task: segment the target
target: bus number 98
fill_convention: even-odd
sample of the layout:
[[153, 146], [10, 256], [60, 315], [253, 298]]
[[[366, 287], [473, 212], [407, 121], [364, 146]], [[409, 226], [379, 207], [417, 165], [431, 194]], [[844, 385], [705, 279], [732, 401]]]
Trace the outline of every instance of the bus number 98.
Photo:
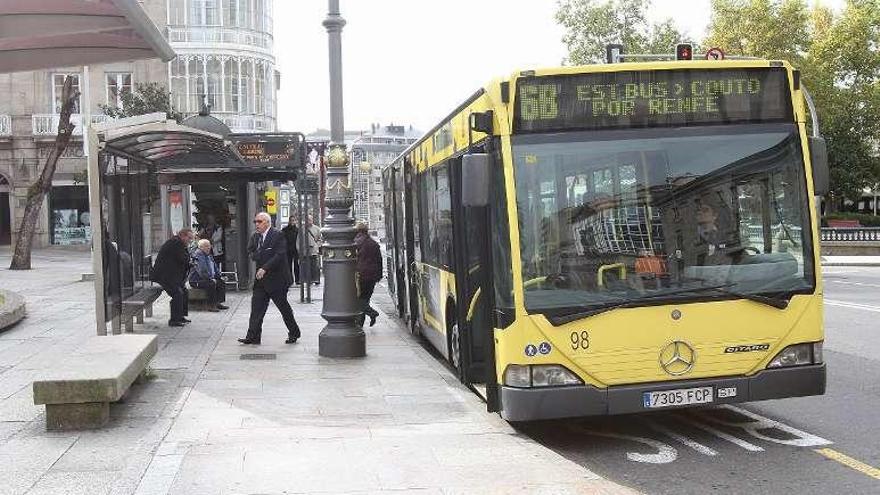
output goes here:
[[579, 332], [576, 331], [571, 333], [570, 337], [571, 345], [572, 350], [587, 350], [590, 345], [589, 334], [587, 331], [583, 331]]

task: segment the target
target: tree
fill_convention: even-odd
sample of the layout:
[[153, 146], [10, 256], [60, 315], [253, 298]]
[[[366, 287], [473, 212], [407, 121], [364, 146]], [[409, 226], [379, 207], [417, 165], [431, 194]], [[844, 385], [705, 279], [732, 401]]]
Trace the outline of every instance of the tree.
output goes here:
[[713, 15], [705, 44], [723, 48], [728, 53], [774, 59], [786, 59], [802, 70], [804, 86], [810, 91], [816, 105], [821, 130], [827, 141], [831, 174], [831, 209], [842, 206], [844, 198], [857, 198], [865, 187], [875, 186], [880, 178], [880, 159], [877, 146], [880, 133], [880, 46], [880, 0], [849, 0], [841, 14], [836, 16], [827, 8], [816, 6], [810, 12], [804, 0], [713, 0]]
[[670, 53], [676, 43], [683, 41], [685, 37], [676, 27], [672, 20], [668, 19], [658, 24], [649, 24], [646, 18], [647, 9], [650, 5], [650, 0], [609, 0], [602, 2], [595, 0], [559, 0], [556, 16], [557, 21], [566, 30], [563, 39], [570, 53], [564, 62], [574, 64], [590, 64], [604, 61], [607, 44], [621, 43], [627, 53]]
[[24, 214], [16, 241], [10, 266], [10, 270], [27, 270], [31, 268], [31, 258], [32, 244], [41, 209], [46, 196], [51, 188], [58, 161], [69, 144], [75, 125], [70, 119], [79, 97], [79, 92], [73, 89], [73, 79], [68, 75], [64, 82], [61, 97], [62, 101], [57, 134], [54, 145], [47, 158], [40, 177], [29, 187]]
[[158, 112], [165, 112], [168, 119], [172, 119], [181, 122], [182, 114], [173, 111], [171, 104], [170, 95], [161, 83], [139, 83], [135, 85], [135, 91], [121, 93], [122, 106], [98, 105], [106, 115], [115, 118], [122, 118]]

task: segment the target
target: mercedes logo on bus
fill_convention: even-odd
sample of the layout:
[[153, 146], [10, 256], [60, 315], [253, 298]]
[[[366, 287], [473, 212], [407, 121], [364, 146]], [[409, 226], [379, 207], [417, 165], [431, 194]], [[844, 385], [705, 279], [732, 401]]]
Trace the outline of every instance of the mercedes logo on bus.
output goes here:
[[659, 357], [659, 362], [663, 370], [667, 373], [674, 376], [678, 376], [686, 374], [692, 369], [696, 359], [696, 353], [692, 346], [683, 341], [673, 341], [665, 346], [661, 351]]

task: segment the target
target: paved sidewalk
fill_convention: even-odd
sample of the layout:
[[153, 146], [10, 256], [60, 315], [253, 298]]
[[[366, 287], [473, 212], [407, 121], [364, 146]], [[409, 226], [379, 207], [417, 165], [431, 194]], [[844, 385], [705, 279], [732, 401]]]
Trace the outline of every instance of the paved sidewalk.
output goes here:
[[[139, 494], [422, 493], [547, 493], [635, 493], [603, 479], [516, 432], [466, 389], [395, 320], [383, 314], [376, 326], [367, 330], [368, 358], [357, 360], [332, 360], [317, 356], [317, 336], [324, 322], [320, 317], [320, 290], [313, 292], [315, 304], [292, 304], [304, 334], [298, 345], [283, 345], [286, 331], [274, 306], [268, 312], [261, 347], [242, 346], [235, 340], [244, 334], [249, 311], [249, 294], [230, 292], [230, 310], [222, 313], [191, 312], [193, 323], [184, 328], [167, 328], [167, 298], [157, 301], [155, 317], [135, 326], [136, 332], [158, 333], [161, 348], [152, 365], [156, 378], [143, 385], [135, 385], [124, 402], [111, 407], [111, 424], [103, 430], [83, 432], [45, 432], [43, 407], [33, 406], [30, 384], [34, 377], [94, 333], [92, 284], [78, 281], [89, 265], [88, 253], [48, 250], [36, 253], [32, 272], [8, 272], [9, 253], [0, 251], [0, 288], [15, 290], [28, 298], [28, 318], [0, 335], [0, 494]], [[387, 308], [391, 302], [384, 290], [377, 290], [377, 305]], [[243, 359], [244, 354], [260, 354], [262, 359]], [[298, 301], [298, 290], [290, 298]]]
[[821, 256], [821, 266], [880, 266], [880, 256]]

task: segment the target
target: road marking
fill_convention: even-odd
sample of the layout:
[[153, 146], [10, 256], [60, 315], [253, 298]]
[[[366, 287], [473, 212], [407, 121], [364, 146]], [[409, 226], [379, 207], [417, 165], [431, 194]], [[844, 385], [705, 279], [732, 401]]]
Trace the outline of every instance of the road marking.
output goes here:
[[833, 280], [828, 280], [829, 283], [833, 283], [846, 285], [865, 286], [869, 287], [880, 288], [880, 284], [863, 283], [857, 282], [851, 282], [845, 281], [835, 280], [831, 279]]
[[817, 453], [862, 473], [873, 478], [880, 480], [880, 469], [871, 466], [846, 455], [829, 448], [815, 449]]
[[701, 429], [732, 443], [750, 452], [764, 452], [763, 448], [722, 431], [713, 427], [691, 418], [685, 419], [683, 418], [687, 423], [697, 428]]
[[598, 432], [584, 428], [580, 430], [589, 435], [603, 437], [626, 440], [647, 445], [658, 450], [657, 454], [646, 454], [635, 452], [627, 452], [626, 456], [628, 460], [636, 462], [656, 464], [663, 464], [670, 463], [676, 460], [677, 456], [676, 449], [662, 442], [647, 438], [611, 433]]
[[844, 301], [824, 299], [824, 303], [831, 306], [836, 306], [862, 310], [873, 312], [880, 312], [880, 306], [874, 306], [848, 302]]
[[709, 456], [713, 456], [718, 455], [716, 451], [691, 439], [684, 435], [674, 431], [654, 421], [645, 419], [643, 422], [656, 431], [660, 432], [674, 439], [700, 453]]
[[[811, 447], [829, 445], [833, 443], [825, 439], [763, 416], [733, 405], [725, 404], [716, 409], [726, 409], [751, 419], [744, 422], [728, 421], [707, 415], [701, 416], [705, 419], [723, 425], [740, 428], [756, 438], [770, 442], [799, 447]], [[780, 439], [763, 434], [760, 430], [771, 430], [773, 429], [783, 431], [796, 438], [788, 439]]]

